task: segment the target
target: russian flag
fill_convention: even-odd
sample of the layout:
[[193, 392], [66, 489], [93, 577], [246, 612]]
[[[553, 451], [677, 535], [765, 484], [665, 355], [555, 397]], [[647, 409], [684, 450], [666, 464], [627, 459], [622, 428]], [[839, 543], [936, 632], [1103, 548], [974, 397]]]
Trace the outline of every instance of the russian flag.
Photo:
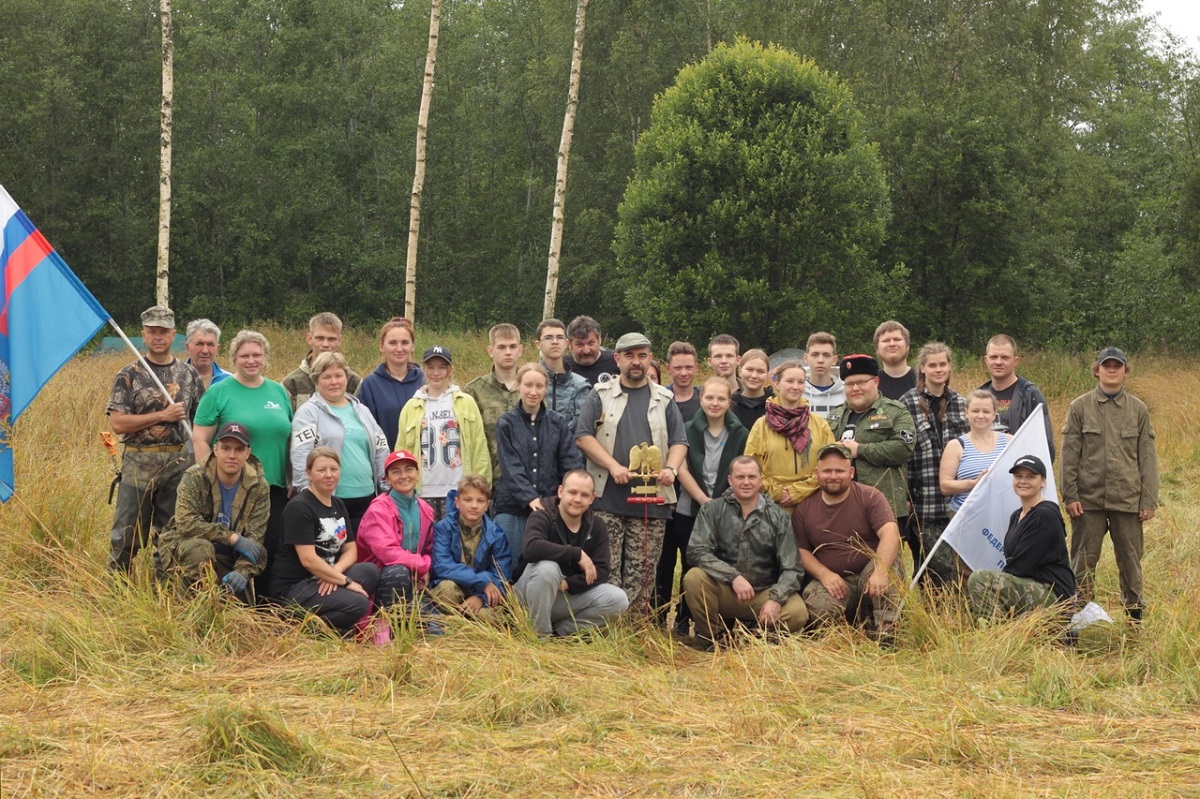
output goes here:
[[13, 425], [45, 384], [109, 320], [109, 315], [80, 281], [4, 189], [0, 185], [0, 228], [3, 238], [0, 254], [0, 420], [0, 501], [8, 501], [14, 490], [13, 457], [10, 441]]

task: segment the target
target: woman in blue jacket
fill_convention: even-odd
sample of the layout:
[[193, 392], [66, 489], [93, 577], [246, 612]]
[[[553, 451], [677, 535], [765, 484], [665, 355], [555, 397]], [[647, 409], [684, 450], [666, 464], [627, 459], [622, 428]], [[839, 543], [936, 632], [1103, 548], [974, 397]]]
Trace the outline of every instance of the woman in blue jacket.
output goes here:
[[536, 363], [521, 365], [517, 372], [519, 403], [500, 417], [496, 433], [500, 471], [495, 494], [495, 521], [505, 532], [514, 561], [521, 556], [526, 521], [533, 511], [542, 509], [541, 497], [555, 496], [563, 476], [573, 469], [584, 467], [583, 455], [575, 444], [573, 432], [564, 416], [546, 407], [543, 402], [547, 389], [547, 375]]
[[383, 360], [373, 372], [362, 380], [356, 396], [369, 410], [385, 434], [389, 450], [395, 450], [400, 411], [407, 402], [426, 381], [421, 367], [411, 361], [415, 345], [415, 333], [412, 323], [404, 317], [395, 317], [384, 324], [381, 330], [379, 350]]

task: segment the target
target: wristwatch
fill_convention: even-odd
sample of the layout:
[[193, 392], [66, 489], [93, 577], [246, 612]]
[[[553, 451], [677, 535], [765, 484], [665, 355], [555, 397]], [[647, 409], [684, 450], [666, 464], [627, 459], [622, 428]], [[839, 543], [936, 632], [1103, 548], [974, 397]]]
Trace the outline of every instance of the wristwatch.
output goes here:
[[353, 581], [354, 580], [347, 575], [345, 575], [346, 579], [347, 580], [343, 583], [342, 587], [346, 587], [348, 588], [349, 586]]
[[664, 469], [670, 470], [675, 476], [678, 476], [678, 468], [667, 464]]

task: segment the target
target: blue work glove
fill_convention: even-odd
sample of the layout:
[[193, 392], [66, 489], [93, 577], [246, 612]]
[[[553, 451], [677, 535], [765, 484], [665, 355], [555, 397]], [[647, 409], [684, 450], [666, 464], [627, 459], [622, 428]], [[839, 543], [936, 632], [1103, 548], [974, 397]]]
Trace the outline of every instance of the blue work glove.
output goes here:
[[257, 565], [260, 560], [265, 560], [266, 556], [266, 551], [261, 545], [244, 535], [239, 535], [238, 539], [232, 546], [235, 551], [251, 563]]
[[222, 585], [231, 593], [236, 594], [244, 592], [247, 588], [248, 582], [245, 576], [236, 571], [231, 571], [222, 578]]

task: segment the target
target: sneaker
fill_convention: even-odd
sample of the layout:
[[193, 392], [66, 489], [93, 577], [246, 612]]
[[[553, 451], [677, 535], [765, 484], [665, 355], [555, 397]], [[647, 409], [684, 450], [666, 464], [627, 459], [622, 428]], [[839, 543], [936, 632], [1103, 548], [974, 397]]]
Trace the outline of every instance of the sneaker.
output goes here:
[[390, 625], [384, 621], [376, 624], [372, 642], [378, 647], [385, 647], [391, 644], [393, 640]]

